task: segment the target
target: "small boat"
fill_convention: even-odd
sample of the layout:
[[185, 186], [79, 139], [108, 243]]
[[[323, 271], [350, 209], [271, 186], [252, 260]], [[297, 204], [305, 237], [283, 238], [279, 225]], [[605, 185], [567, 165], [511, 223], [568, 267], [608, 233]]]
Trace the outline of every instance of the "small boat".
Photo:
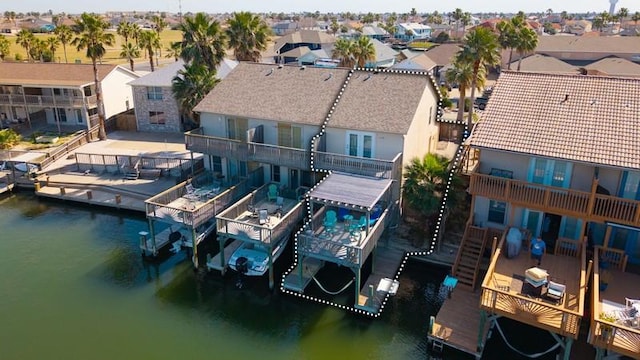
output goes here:
[[[268, 248], [263, 245], [249, 243], [245, 242], [236, 250], [233, 253], [229, 260], [229, 267], [238, 272], [248, 276], [262, 276], [269, 270]], [[281, 241], [273, 248], [272, 255], [272, 262], [275, 262], [282, 253], [286, 245], [286, 241]]]
[[14, 168], [19, 171], [23, 172], [30, 173], [34, 172], [38, 170], [38, 168], [37, 166], [33, 164], [23, 163], [16, 163], [18, 164], [14, 164]]

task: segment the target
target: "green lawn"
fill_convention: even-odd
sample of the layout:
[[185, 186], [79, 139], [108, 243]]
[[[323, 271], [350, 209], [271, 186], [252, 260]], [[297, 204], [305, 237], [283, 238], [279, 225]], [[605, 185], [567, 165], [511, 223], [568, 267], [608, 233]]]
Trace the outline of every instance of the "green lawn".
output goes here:
[[406, 45], [409, 47], [413, 48], [428, 49], [438, 44], [426, 41], [413, 41]]

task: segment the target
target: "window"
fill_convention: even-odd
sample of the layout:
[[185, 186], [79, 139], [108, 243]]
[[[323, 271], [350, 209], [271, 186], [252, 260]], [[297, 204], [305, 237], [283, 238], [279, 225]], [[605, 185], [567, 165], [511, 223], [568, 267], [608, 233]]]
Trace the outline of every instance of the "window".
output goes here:
[[564, 161], [552, 160], [532, 157], [530, 161], [528, 177], [528, 181], [533, 183], [564, 188], [568, 188], [570, 184], [572, 168], [572, 164]]
[[147, 96], [148, 100], [163, 100], [162, 89], [161, 87], [147, 87]]
[[278, 123], [278, 144], [279, 146], [302, 149], [302, 128], [298, 126], [291, 126], [290, 124]]
[[375, 155], [375, 141], [374, 134], [369, 133], [365, 133], [353, 132], [349, 131], [346, 135], [346, 154], [352, 156], [356, 156], [368, 158], [373, 158]]
[[211, 161], [212, 171], [215, 173], [222, 173], [222, 158], [218, 156], [211, 156]]
[[78, 123], [82, 123], [83, 121], [82, 112], [83, 111], [79, 109], [75, 109], [76, 122]]
[[505, 170], [496, 168], [492, 168], [490, 172], [490, 175], [493, 176], [507, 178], [512, 179], [513, 177], [513, 172], [509, 170]]
[[227, 124], [228, 138], [242, 141], [246, 141], [248, 126], [248, 120], [239, 118], [227, 118]]
[[67, 122], [67, 118], [65, 109], [61, 108], [56, 108], [54, 109], [57, 115], [57, 120], [60, 122]]
[[281, 181], [281, 177], [280, 166], [274, 165], [273, 164], [271, 173], [272, 175], [272, 181], [275, 182], [279, 183]]
[[166, 124], [166, 117], [164, 112], [149, 111], [149, 123], [151, 124], [164, 125]]
[[490, 200], [489, 204], [488, 221], [491, 222], [501, 224], [505, 224], [506, 206], [506, 202], [501, 202]]

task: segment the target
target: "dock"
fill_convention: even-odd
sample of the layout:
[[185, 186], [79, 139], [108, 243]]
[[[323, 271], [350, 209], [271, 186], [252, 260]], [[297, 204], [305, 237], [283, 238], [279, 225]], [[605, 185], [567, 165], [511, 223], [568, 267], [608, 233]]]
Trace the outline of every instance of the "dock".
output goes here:
[[484, 345], [488, 337], [491, 322], [484, 318], [479, 310], [480, 294], [463, 288], [457, 288], [451, 293], [451, 297], [446, 299], [437, 314], [429, 332], [428, 337], [429, 342], [433, 344], [433, 347], [442, 349], [442, 344], [471, 355], [478, 359], [481, 357]]
[[146, 211], [144, 201], [146, 196], [122, 192], [112, 189], [97, 188], [91, 187], [85, 184], [78, 184], [76, 185], [52, 186], [43, 186], [36, 190], [36, 195], [43, 197], [76, 202], [88, 204], [142, 212]]
[[[210, 259], [207, 260], [207, 268], [210, 270], [217, 270], [224, 274], [228, 265], [228, 260], [232, 255], [244, 242], [240, 240], [233, 240], [230, 244], [226, 246], [217, 254]], [[225, 265], [223, 267], [223, 261], [222, 256], [224, 256], [224, 261]]]
[[[284, 289], [302, 293], [306, 287], [317, 273], [324, 265], [323, 261], [318, 259], [308, 257], [310, 258], [304, 258], [302, 262], [298, 262], [293, 270], [285, 277], [282, 285]], [[302, 267], [302, 278], [300, 281], [300, 276], [299, 275]]]
[[361, 288], [359, 293], [358, 302], [354, 307], [371, 313], [378, 313], [384, 300], [389, 292], [390, 281], [394, 279], [397, 272], [405, 256], [404, 252], [396, 249], [391, 249], [380, 246], [373, 260], [373, 270], [366, 280], [365, 285]]

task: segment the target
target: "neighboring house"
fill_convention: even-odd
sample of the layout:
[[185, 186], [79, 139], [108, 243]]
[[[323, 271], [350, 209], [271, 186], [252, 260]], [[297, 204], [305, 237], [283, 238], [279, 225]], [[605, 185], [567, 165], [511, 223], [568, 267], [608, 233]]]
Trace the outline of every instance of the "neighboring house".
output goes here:
[[329, 51], [323, 49], [316, 50], [310, 50], [304, 54], [298, 57], [298, 65], [302, 66], [303, 65], [315, 65], [319, 62], [327, 60], [332, 58], [330, 49]]
[[423, 71], [433, 75], [434, 69], [438, 66], [435, 62], [428, 57], [426, 53], [422, 52], [420, 54], [404, 60], [392, 66], [392, 69], [401, 70], [406, 70]]
[[358, 35], [364, 36], [381, 41], [383, 41], [388, 38], [389, 38], [390, 34], [384, 29], [378, 26], [370, 25], [366, 25], [362, 27], [362, 31]]
[[[282, 194], [294, 192], [299, 195], [310, 189], [306, 197], [309, 201], [307, 217], [313, 219], [305, 224], [303, 233], [298, 235], [298, 269], [308, 265], [318, 271], [320, 261], [334, 262], [354, 270], [357, 293], [369, 291], [360, 271], [398, 207], [403, 168], [414, 158], [435, 150], [438, 137], [438, 92], [431, 77], [424, 73], [292, 66], [249, 63], [241, 63], [193, 109], [200, 113], [201, 128], [186, 134], [187, 149], [206, 155], [205, 166], [225, 179], [240, 179], [253, 170], [262, 169], [264, 183], [275, 183]], [[285, 289], [303, 292], [307, 284], [300, 280], [297, 269], [288, 274], [283, 284]], [[373, 313], [380, 311], [380, 303], [371, 299], [355, 302], [355, 307]], [[335, 231], [325, 231], [321, 220], [331, 212], [339, 214], [339, 225], [333, 223]], [[350, 215], [362, 224], [354, 227], [344, 215]], [[325, 245], [334, 249], [320, 252]], [[342, 247], [345, 252], [335, 251]]]
[[429, 49], [425, 53], [436, 65], [434, 72], [434, 76], [439, 80], [444, 80], [444, 71], [446, 71], [446, 67], [451, 66], [456, 53], [460, 50], [460, 46], [457, 44], [440, 44]]
[[588, 71], [596, 70], [605, 75], [627, 77], [640, 77], [640, 62], [632, 62], [628, 60], [615, 57], [607, 57], [583, 67]]
[[572, 34], [577, 35], [582, 35], [585, 33], [592, 31], [592, 25], [591, 21], [585, 20], [567, 20], [564, 25], [563, 32]]
[[[567, 286], [564, 298], [544, 306], [544, 316], [539, 316], [538, 307], [527, 298], [516, 299], [520, 291], [509, 286], [509, 280], [533, 265], [527, 253], [494, 256], [482, 290], [482, 299], [494, 298], [499, 291], [500, 303], [481, 300], [481, 308], [492, 314], [500, 314], [553, 332], [566, 338], [562, 342], [568, 344], [577, 337], [581, 318], [586, 312], [592, 315], [589, 341], [597, 348], [600, 359], [604, 349], [637, 358], [640, 335], [630, 324], [620, 320], [604, 323], [600, 317], [602, 312], [617, 308], [624, 309], [625, 297], [638, 296], [636, 291], [640, 276], [625, 272], [625, 263], [640, 265], [640, 149], [637, 145], [640, 111], [639, 104], [626, 94], [640, 94], [640, 79], [579, 75], [539, 74], [519, 72], [503, 72], [493, 90], [491, 98], [468, 142], [470, 147], [479, 152], [479, 166], [470, 173], [471, 215], [466, 234], [486, 234], [512, 227], [525, 229], [528, 234], [541, 237], [546, 243], [548, 252], [543, 256], [541, 268], [547, 269], [550, 279]], [[595, 250], [592, 309], [585, 312], [584, 289], [589, 273], [586, 269], [586, 249]], [[599, 262], [606, 260], [616, 275], [607, 292], [598, 291]]]
[[284, 63], [295, 62], [301, 56], [309, 52], [305, 50], [291, 51], [301, 47], [306, 47], [308, 50], [331, 49], [336, 40], [335, 37], [324, 32], [311, 30], [302, 30], [286, 35], [276, 40], [273, 49], [276, 55], [274, 60], [278, 63]]
[[399, 39], [403, 41], [410, 41], [418, 39], [427, 39], [431, 38], [431, 34], [432, 30], [430, 26], [419, 23], [400, 23], [396, 25], [396, 29], [395, 38]]
[[367, 62], [364, 67], [373, 68], [388, 68], [394, 65], [399, 54], [399, 52], [391, 48], [377, 39], [373, 38], [370, 40], [373, 45], [375, 49], [375, 60]]
[[298, 24], [297, 22], [287, 21], [282, 21], [284, 22], [279, 22], [272, 25], [271, 28], [272, 32], [277, 36], [282, 36], [290, 34], [298, 30]]
[[[564, 61], [572, 65], [581, 66], [585, 66], [593, 62], [609, 56], [613, 56], [635, 62], [640, 62], [640, 37], [598, 36], [594, 37], [586, 36], [540, 36], [535, 53], [551, 56]], [[514, 54], [514, 59], [517, 59], [516, 54]]]
[[[538, 54], [533, 54], [522, 59], [520, 65], [520, 71], [547, 73], [557, 73], [574, 74], [578, 73], [579, 69], [578, 67], [571, 65], [561, 60], [549, 56]], [[518, 70], [518, 61], [512, 61], [510, 68], [512, 70]], [[505, 70], [508, 70], [505, 65]]]
[[[59, 123], [65, 125], [81, 125], [90, 128], [98, 123], [97, 104], [95, 92], [93, 66], [89, 64], [33, 63], [15, 63], [5, 62], [0, 67], [0, 106], [2, 118], [11, 121], [26, 121], [44, 119], [51, 124]], [[105, 119], [134, 107], [132, 91], [128, 83], [139, 76], [120, 65], [98, 65], [98, 74], [103, 96]]]
[[[173, 78], [177, 76], [178, 72], [184, 68], [184, 60], [179, 60], [161, 68], [129, 83], [133, 89], [137, 128], [138, 131], [172, 132], [180, 132], [184, 131], [182, 118], [179, 107], [173, 95], [172, 88], [172, 84]], [[216, 79], [223, 79], [239, 62], [225, 58], [218, 67], [216, 73]]]

